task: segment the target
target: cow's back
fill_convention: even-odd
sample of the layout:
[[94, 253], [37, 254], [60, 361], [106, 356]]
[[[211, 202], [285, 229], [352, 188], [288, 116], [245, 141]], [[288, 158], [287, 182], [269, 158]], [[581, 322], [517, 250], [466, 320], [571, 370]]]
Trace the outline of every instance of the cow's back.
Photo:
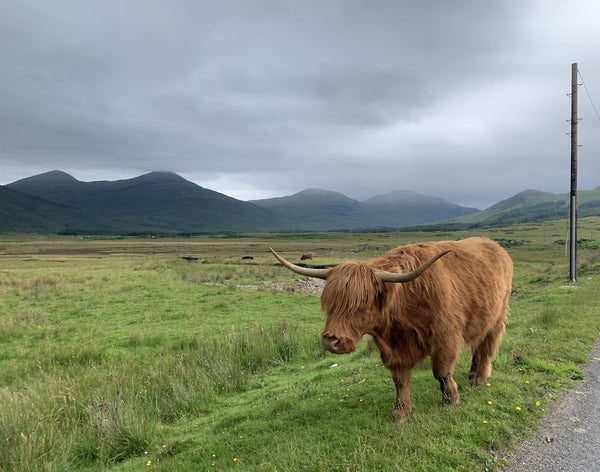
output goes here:
[[[412, 321], [433, 334], [438, 333], [443, 336], [443, 331], [452, 332], [456, 335], [460, 332], [464, 341], [472, 342], [500, 321], [505, 321], [509, 296], [511, 291], [513, 268], [512, 261], [506, 250], [495, 242], [485, 238], [474, 237], [458, 241], [448, 241], [424, 243], [401, 247], [394, 249], [384, 256], [371, 263], [382, 270], [407, 272], [415, 269], [440, 252], [448, 250], [452, 251], [437, 261], [420, 277], [414, 281], [396, 287], [400, 299], [404, 300], [405, 307], [402, 311], [402, 316], [408, 316]], [[394, 295], [390, 299], [393, 305]]]

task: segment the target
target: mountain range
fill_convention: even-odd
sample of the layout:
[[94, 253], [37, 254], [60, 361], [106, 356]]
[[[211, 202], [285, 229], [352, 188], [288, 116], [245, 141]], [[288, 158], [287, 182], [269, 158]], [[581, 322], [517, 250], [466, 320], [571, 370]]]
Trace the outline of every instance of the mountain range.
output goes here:
[[[173, 234], [239, 232], [366, 230], [410, 227], [437, 224], [449, 224], [469, 227], [502, 225], [511, 223], [566, 218], [568, 210], [568, 196], [533, 190], [524, 191], [483, 211], [458, 205], [439, 198], [421, 195], [405, 190], [398, 190], [363, 201], [354, 200], [340, 193], [319, 189], [308, 189], [289, 196], [245, 202], [199, 186], [174, 173], [154, 172], [130, 179], [111, 181], [82, 182], [61, 171], [56, 170], [16, 181], [0, 188], [0, 232], [11, 232], [81, 234], [134, 234], [157, 233]], [[579, 216], [600, 215], [600, 188], [579, 193]]]

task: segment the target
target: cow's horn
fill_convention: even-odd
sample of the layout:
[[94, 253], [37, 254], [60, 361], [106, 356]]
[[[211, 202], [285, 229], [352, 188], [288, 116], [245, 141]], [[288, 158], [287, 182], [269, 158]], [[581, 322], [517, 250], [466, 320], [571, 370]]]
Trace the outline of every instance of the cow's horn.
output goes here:
[[447, 251], [442, 252], [429, 260], [421, 266], [415, 270], [411, 272], [407, 273], [395, 273], [384, 271], [376, 271], [376, 273], [384, 282], [403, 283], [408, 282], [414, 280], [424, 273], [433, 263], [451, 251], [447, 249]]
[[270, 247], [269, 248], [270, 251], [281, 264], [290, 270], [294, 272], [305, 276], [317, 278], [322, 279], [326, 279], [329, 273], [329, 269], [319, 269], [302, 267], [294, 264], [286, 260]]

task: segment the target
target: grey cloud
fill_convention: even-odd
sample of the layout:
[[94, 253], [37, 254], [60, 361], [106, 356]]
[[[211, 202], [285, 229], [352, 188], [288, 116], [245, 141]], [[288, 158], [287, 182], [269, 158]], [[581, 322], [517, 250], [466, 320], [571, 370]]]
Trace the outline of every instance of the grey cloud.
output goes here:
[[[210, 188], [235, 196], [239, 189], [280, 195], [312, 187], [324, 187], [362, 198], [402, 187], [462, 202], [492, 202], [528, 187], [563, 192], [560, 176], [567, 156], [566, 127], [570, 63], [579, 59], [591, 85], [600, 72], [595, 50], [600, 34], [589, 18], [600, 9], [591, 0], [569, 7], [557, 0], [521, 2], [462, 0], [449, 6], [432, 1], [305, 1], [195, 1], [55, 2], [6, 0], [0, 7], [0, 155], [4, 184], [38, 171], [61, 168], [76, 175], [117, 175], [161, 169], [179, 172]], [[598, 152], [598, 134], [591, 117], [581, 126], [585, 152]], [[598, 165], [583, 161], [582, 185], [597, 186]]]

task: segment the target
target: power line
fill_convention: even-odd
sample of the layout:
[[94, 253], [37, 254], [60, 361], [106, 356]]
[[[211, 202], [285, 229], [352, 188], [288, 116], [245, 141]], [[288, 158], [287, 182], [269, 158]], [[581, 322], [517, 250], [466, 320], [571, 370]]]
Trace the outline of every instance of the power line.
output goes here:
[[597, 109], [592, 98], [584, 81], [581, 73], [579, 69], [578, 68], [578, 73], [581, 80], [581, 82], [594, 110], [599, 121], [600, 119], [600, 114]]

